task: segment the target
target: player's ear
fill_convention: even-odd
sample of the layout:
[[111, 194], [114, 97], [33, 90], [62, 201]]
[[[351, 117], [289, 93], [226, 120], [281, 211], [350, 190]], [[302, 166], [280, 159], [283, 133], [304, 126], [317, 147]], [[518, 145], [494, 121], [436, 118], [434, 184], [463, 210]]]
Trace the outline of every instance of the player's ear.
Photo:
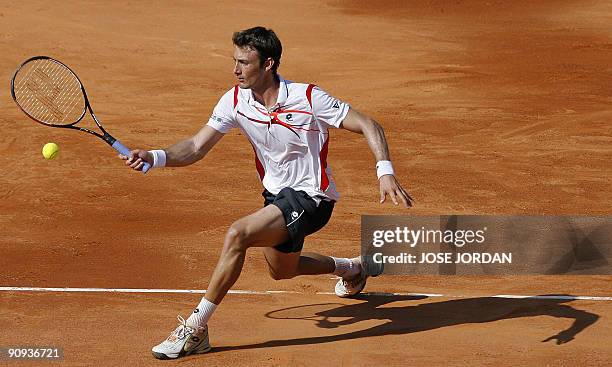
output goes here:
[[263, 66], [266, 72], [267, 71], [271, 71], [273, 67], [275, 62], [274, 61], [272, 58], [269, 58], [264, 61]]

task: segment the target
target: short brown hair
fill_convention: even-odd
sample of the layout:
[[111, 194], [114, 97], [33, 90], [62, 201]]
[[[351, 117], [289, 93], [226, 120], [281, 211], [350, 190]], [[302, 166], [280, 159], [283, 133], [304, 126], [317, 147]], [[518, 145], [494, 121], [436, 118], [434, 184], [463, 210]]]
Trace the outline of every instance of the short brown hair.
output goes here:
[[282, 46], [281, 42], [273, 30], [259, 26], [240, 31], [234, 33], [232, 39], [235, 46], [242, 47], [249, 47], [258, 51], [261, 66], [269, 57], [275, 61], [272, 69], [275, 75], [279, 66], [282, 52]]

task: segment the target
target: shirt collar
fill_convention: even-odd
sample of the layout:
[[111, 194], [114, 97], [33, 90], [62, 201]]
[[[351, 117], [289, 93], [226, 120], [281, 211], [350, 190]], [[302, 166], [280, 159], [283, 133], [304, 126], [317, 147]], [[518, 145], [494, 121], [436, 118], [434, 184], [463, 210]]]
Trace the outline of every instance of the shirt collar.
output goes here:
[[278, 75], [280, 81], [279, 86], [279, 90], [277, 100], [277, 107], [283, 106], [286, 102], [288, 97], [288, 87], [286, 81], [282, 76]]
[[[286, 80], [280, 75], [278, 75], [279, 79], [279, 90], [276, 104], [272, 108], [273, 110], [284, 105], [288, 98], [288, 88]], [[255, 106], [257, 102], [256, 102], [251, 89], [249, 89], [249, 94], [248, 96], [250, 105]]]

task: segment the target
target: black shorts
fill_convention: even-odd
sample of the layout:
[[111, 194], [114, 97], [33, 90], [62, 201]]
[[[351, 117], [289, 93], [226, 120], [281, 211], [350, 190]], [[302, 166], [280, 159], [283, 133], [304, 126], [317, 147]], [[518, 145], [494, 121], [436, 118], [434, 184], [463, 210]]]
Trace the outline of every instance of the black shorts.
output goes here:
[[303, 191], [296, 191], [291, 188], [283, 188], [277, 196], [266, 190], [261, 194], [265, 198], [264, 207], [271, 204], [278, 207], [283, 214], [290, 238], [288, 241], [273, 247], [279, 251], [284, 253], [301, 252], [305, 237], [319, 230], [325, 226], [330, 219], [334, 206], [334, 201], [321, 200], [318, 206], [315, 201]]

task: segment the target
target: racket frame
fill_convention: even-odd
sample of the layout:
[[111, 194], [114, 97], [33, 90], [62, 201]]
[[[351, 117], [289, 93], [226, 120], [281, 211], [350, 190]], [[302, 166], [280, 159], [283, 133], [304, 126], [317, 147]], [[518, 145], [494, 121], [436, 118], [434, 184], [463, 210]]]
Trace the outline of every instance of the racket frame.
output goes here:
[[[130, 150], [121, 143], [115, 138], [107, 132], [97, 118], [92, 108], [84, 86], [80, 79], [72, 69], [62, 62], [48, 56], [34, 56], [21, 63], [14, 73], [11, 79], [11, 96], [20, 109], [30, 118], [40, 124], [51, 127], [71, 129], [85, 132], [101, 139], [116, 150], [125, 156], [129, 156]], [[59, 125], [47, 123], [32, 116], [29, 112], [25, 110], [17, 100], [15, 93], [15, 80], [20, 70], [27, 64], [37, 60], [49, 60], [59, 64], [66, 68], [78, 82], [84, 99], [84, 106], [83, 111], [77, 120], [69, 124]], [[75, 125], [83, 119], [88, 110], [92, 118], [102, 134], [87, 128]], [[150, 168], [150, 164], [145, 161], [142, 170], [145, 174]]]

